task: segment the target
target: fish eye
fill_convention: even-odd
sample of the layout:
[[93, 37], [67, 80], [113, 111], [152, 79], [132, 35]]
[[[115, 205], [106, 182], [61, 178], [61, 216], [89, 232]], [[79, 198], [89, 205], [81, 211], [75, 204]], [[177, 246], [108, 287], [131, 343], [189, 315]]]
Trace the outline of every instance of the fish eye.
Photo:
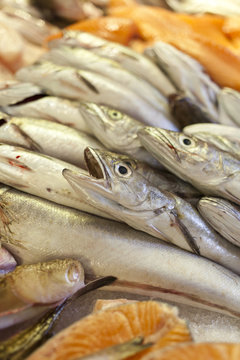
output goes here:
[[109, 110], [108, 113], [109, 117], [114, 120], [119, 120], [123, 118], [123, 114], [120, 112], [116, 110]]
[[184, 135], [183, 135], [181, 136], [180, 137], [180, 144], [184, 145], [186, 148], [186, 146], [189, 147], [196, 145], [195, 144], [194, 140]]
[[125, 163], [119, 163], [115, 165], [115, 172], [118, 176], [123, 177], [127, 177], [131, 176], [132, 172], [131, 168]]

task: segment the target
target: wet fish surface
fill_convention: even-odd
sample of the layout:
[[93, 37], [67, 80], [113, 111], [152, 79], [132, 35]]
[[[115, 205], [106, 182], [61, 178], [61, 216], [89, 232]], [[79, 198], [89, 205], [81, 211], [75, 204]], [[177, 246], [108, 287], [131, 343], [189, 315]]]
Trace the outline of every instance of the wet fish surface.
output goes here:
[[60, 258], [73, 257], [80, 260], [84, 268], [86, 278], [111, 275], [119, 279], [111, 286], [107, 287], [108, 290], [114, 289], [157, 297], [211, 309], [220, 312], [227, 313], [232, 316], [240, 317], [240, 307], [239, 303], [240, 285], [239, 276], [219, 265], [202, 257], [187, 252], [141, 232], [132, 229], [126, 225], [101, 218], [58, 205], [36, 197], [8, 188], [2, 188], [1, 193], [1, 200], [2, 212], [5, 217], [5, 223], [1, 222], [1, 239], [5, 247], [17, 258], [20, 263], [30, 263]]
[[0, 243], [0, 276], [5, 274], [14, 270], [17, 264], [15, 259], [14, 258]]
[[239, 119], [240, 103], [240, 93], [237, 91], [233, 89], [229, 88], [222, 88], [218, 95], [218, 101], [219, 121], [221, 124], [239, 127], [240, 125]]
[[166, 0], [167, 4], [176, 11], [180, 12], [195, 13], [201, 13], [206, 12], [226, 16], [235, 16], [240, 15], [239, 4], [238, 0], [232, 0], [227, 3], [223, 0], [218, 0], [217, 2], [213, 1], [203, 2], [200, 0]]

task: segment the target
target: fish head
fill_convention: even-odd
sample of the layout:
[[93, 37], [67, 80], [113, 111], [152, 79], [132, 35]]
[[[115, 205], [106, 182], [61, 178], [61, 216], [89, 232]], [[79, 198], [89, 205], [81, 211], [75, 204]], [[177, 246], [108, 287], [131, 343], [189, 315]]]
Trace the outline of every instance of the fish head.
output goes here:
[[13, 272], [8, 275], [12, 291], [17, 297], [26, 303], [35, 304], [52, 304], [63, 300], [73, 294], [82, 287], [84, 287], [84, 271], [80, 262], [72, 259], [67, 259], [63, 260], [55, 260], [47, 262], [30, 265], [25, 265], [17, 267]]
[[133, 151], [141, 146], [140, 142], [137, 135], [138, 130], [143, 127], [141, 123], [127, 115], [116, 109], [109, 108], [109, 107], [92, 103], [80, 103], [79, 108], [82, 115], [91, 128], [96, 138], [101, 141], [103, 145], [113, 151], [119, 151], [120, 148], [123, 153], [130, 151]]
[[147, 127], [138, 132], [139, 139], [144, 147], [163, 165], [170, 171], [174, 173], [181, 178], [185, 180], [188, 175], [188, 171], [190, 171], [192, 177], [199, 177], [203, 170], [208, 174], [213, 166], [209, 160], [212, 156], [209, 145], [205, 142], [193, 136], [184, 134], [185, 133], [172, 131], [159, 128]]

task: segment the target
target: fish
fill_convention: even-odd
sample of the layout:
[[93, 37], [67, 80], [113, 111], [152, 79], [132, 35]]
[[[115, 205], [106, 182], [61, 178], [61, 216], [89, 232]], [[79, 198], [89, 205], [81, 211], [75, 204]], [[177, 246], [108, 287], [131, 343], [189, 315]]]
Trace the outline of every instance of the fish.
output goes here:
[[218, 97], [218, 105], [219, 119], [219, 123], [225, 125], [239, 127], [240, 125], [239, 118], [238, 120], [240, 108], [240, 95], [239, 91], [234, 90], [230, 88], [225, 87], [219, 92]]
[[138, 77], [131, 72], [127, 70], [117, 62], [111, 59], [102, 57], [87, 49], [67, 46], [63, 45], [52, 49], [43, 55], [41, 59], [52, 62], [59, 65], [66, 66], [70, 66], [82, 70], [92, 71], [107, 77], [125, 86], [129, 89], [136, 93], [145, 100], [158, 109], [167, 117], [169, 117], [168, 106], [166, 98], [154, 87], [146, 81]]
[[187, 135], [183, 133], [179, 132], [168, 131], [160, 128], [147, 127], [138, 131], [138, 136], [143, 146], [171, 172], [183, 180], [190, 183], [205, 195], [219, 196], [230, 200], [240, 205], [240, 189], [239, 185], [240, 167], [240, 162], [239, 158], [228, 152], [220, 150], [211, 144], [201, 140], [194, 136]]
[[183, 128], [189, 125], [197, 123], [209, 123], [213, 122], [210, 115], [200, 107], [194, 100], [187, 96], [183, 94], [173, 94], [168, 97], [169, 102], [169, 106], [171, 115], [176, 119], [181, 128]]
[[41, 119], [36, 119], [16, 117], [10, 117], [5, 123], [3, 118], [0, 126], [0, 142], [19, 146], [57, 158], [75, 165], [82, 168], [85, 168], [84, 155], [84, 150], [86, 146], [92, 146], [98, 148], [104, 148], [104, 146], [98, 141], [92, 137], [82, 132], [64, 125]]
[[[101, 276], [113, 276], [118, 279], [110, 286], [106, 287], [106, 290], [112, 290], [130, 292], [149, 296], [209, 309], [228, 314], [234, 317], [240, 317], [240, 306], [239, 302], [240, 288], [240, 280], [239, 276], [219, 265], [203, 257], [185, 251], [142, 232], [132, 229], [128, 225], [99, 217], [61, 206], [40, 198], [9, 188], [3, 188], [0, 195], [2, 210], [0, 229], [2, 245], [15, 256], [21, 264], [28, 264], [56, 259], [76, 258], [80, 261], [84, 269], [86, 281]], [[5, 224], [3, 221], [5, 215]]]
[[234, 127], [221, 125], [221, 124], [206, 124], [197, 124], [193, 125], [187, 126], [182, 130], [186, 135], [195, 136], [201, 140], [211, 144], [223, 151], [229, 152], [236, 156], [240, 156], [240, 141], [238, 135], [239, 134], [240, 136], [240, 132]]
[[60, 45], [64, 45], [89, 49], [97, 55], [114, 60], [121, 64], [125, 68], [141, 78], [144, 79], [160, 91], [166, 97], [172, 93], [176, 93], [176, 89], [166, 75], [149, 59], [145, 56], [136, 52], [128, 47], [112, 42], [106, 40], [86, 32], [70, 30], [63, 30], [61, 38], [56, 39], [49, 41], [48, 46], [50, 48], [57, 47]]
[[40, 61], [31, 66], [20, 69], [16, 74], [17, 80], [30, 81], [42, 87], [52, 95], [66, 97], [75, 100], [91, 101], [115, 107], [120, 110], [138, 119], [146, 124], [157, 125], [175, 130], [177, 129], [174, 123], [166, 117], [150, 104], [136, 94], [124, 87], [120, 84], [99, 74], [83, 70], [79, 70], [69, 67], [60, 66], [47, 61]]
[[240, 227], [240, 208], [235, 204], [233, 204], [229, 201], [221, 198], [211, 197], [203, 197], [198, 204], [198, 210], [202, 215], [209, 223], [212, 227], [228, 240], [236, 246], [240, 247], [240, 239], [239, 235]]
[[13, 256], [3, 247], [2, 246], [0, 242], [0, 277], [5, 274], [14, 270], [17, 264], [17, 263]]
[[188, 202], [173, 193], [163, 190], [160, 181], [158, 187], [155, 186], [147, 179], [148, 175], [147, 169], [137, 162], [128, 157], [104, 151], [87, 148], [85, 151], [85, 156], [89, 171], [89, 175], [74, 174], [72, 171], [64, 170], [63, 175], [69, 182], [80, 196], [81, 200], [85, 196], [88, 201], [91, 205], [112, 215], [117, 219], [126, 223], [136, 229], [147, 233], [157, 238], [171, 243], [185, 250], [192, 252], [210, 259], [235, 272], [240, 274], [240, 250], [218, 235]]
[[97, 215], [109, 217], [109, 215], [98, 211], [93, 207], [82, 201], [81, 201], [67, 181], [62, 175], [62, 170], [68, 168], [76, 171], [76, 172], [80, 171], [80, 168], [52, 157], [19, 147], [6, 144], [0, 143], [0, 181], [5, 184], [9, 185], [21, 190], [63, 205], [80, 209]]
[[31, 98], [29, 99], [34, 98], [40, 96], [44, 96], [44, 91], [39, 87], [31, 83], [21, 82], [19, 82], [15, 80], [12, 80], [8, 81], [1, 81], [0, 84], [0, 105], [1, 107], [13, 105], [23, 101], [26, 99]]
[[204, 69], [200, 63], [188, 55], [171, 45], [161, 41], [156, 41], [153, 46], [145, 49], [144, 53], [150, 58], [154, 60], [163, 72], [167, 74], [171, 81], [179, 91], [184, 93], [188, 97], [192, 99], [215, 120], [217, 121], [218, 114], [216, 106], [217, 96], [220, 90], [217, 84], [212, 81], [209, 76], [205, 73]]
[[239, 4], [238, 0], [232, 0], [227, 3], [223, 0], [218, 0], [217, 2], [213, 1], [203, 2], [200, 0], [166, 0], [166, 2], [174, 11], [197, 14], [202, 13], [211, 13], [226, 16], [239, 16], [240, 14]]
[[144, 338], [140, 336], [123, 343], [108, 347], [100, 351], [92, 353], [92, 354], [75, 358], [72, 360], [92, 360], [90, 359], [101, 360], [103, 359], [108, 360], [118, 360], [125, 359], [131, 356], [138, 354], [142, 351], [152, 346], [154, 344], [152, 343], [143, 343], [144, 339]]

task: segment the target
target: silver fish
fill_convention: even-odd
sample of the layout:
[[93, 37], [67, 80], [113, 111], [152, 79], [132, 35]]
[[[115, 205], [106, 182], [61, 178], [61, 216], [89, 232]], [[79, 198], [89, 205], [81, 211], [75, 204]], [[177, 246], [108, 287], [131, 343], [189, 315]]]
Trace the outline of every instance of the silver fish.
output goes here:
[[105, 147], [102, 144], [92, 137], [82, 132], [64, 125], [45, 120], [25, 118], [20, 118], [12, 117], [0, 126], [0, 142], [24, 147], [28, 149], [42, 153], [62, 160], [83, 168], [85, 168], [84, 154], [84, 149], [88, 146], [92, 146], [100, 149]]
[[12, 255], [3, 247], [2, 246], [0, 242], [0, 276], [5, 274], [14, 270], [17, 264], [16, 261]]
[[44, 91], [39, 87], [38, 86], [31, 83], [27, 83], [23, 82], [23, 83], [16, 81], [2, 81], [4, 82], [0, 82], [0, 106], [7, 106], [18, 103], [27, 98], [33, 97], [37, 95], [43, 95]]
[[240, 207], [228, 201], [220, 198], [208, 197], [203, 197], [198, 204], [198, 208], [203, 217], [210, 223], [212, 227], [232, 243], [240, 248]]
[[60, 258], [73, 257], [80, 260], [85, 272], [86, 279], [93, 277], [111, 275], [118, 278], [112, 286], [107, 286], [107, 290], [119, 290], [147, 295], [210, 309], [220, 312], [227, 313], [232, 316], [240, 317], [240, 306], [239, 302], [240, 290], [240, 280], [239, 276], [219, 265], [207, 259], [190, 253], [141, 232], [135, 230], [123, 224], [84, 213], [52, 203], [42, 199], [12, 189], [2, 188], [1, 195], [2, 214], [10, 221], [4, 223], [1, 216], [0, 230], [2, 243], [23, 264]]
[[182, 179], [190, 183], [204, 194], [220, 196], [240, 204], [240, 159], [228, 152], [223, 151], [210, 144], [195, 137], [182, 133], [153, 128], [148, 127], [139, 131], [138, 135], [143, 146], [154, 156], [170, 171]]
[[74, 174], [72, 171], [64, 170], [63, 174], [82, 199], [84, 193], [90, 204], [100, 210], [105, 211], [134, 228], [145, 232], [160, 239], [170, 242], [179, 247], [210, 259], [239, 274], [240, 274], [240, 250], [221, 237], [205, 222], [194, 208], [186, 201], [172, 193], [162, 190], [160, 183], [156, 188], [147, 178], [148, 174], [142, 165], [131, 159], [117, 154], [87, 148], [85, 155], [90, 173], [90, 175], [82, 174]]
[[50, 41], [47, 45], [51, 48], [56, 47], [60, 45], [64, 45], [89, 49], [93, 52], [101, 56], [115, 60], [128, 70], [150, 83], [155, 87], [165, 96], [169, 95], [176, 92], [176, 89], [165, 74], [159, 70], [155, 64], [146, 57], [125, 46], [112, 42], [106, 40], [86, 32], [76, 31], [63, 31], [63, 35], [62, 38]]
[[177, 126], [149, 103], [122, 85], [99, 74], [83, 70], [78, 70], [71, 67], [64, 67], [47, 61], [43, 61], [21, 69], [16, 74], [17, 80], [27, 81], [31, 81], [52, 94], [52, 95], [65, 97], [76, 100], [90, 101], [115, 107], [120, 110], [138, 119], [144, 123], [153, 126], [159, 126], [173, 130], [178, 130]]
[[240, 105], [240, 94], [238, 91], [228, 88], [224, 88], [219, 92], [218, 97], [218, 101], [219, 121], [220, 123], [225, 125], [239, 127], [240, 125], [239, 117]]
[[203, 141], [205, 141], [215, 146], [220, 149], [231, 153], [236, 156], [240, 156], [240, 128], [239, 130], [234, 127], [226, 126], [218, 124], [203, 124], [194, 124], [196, 125], [191, 125], [184, 128], [183, 131], [186, 135], [194, 136]]
[[236, 16], [240, 15], [239, 0], [229, 0], [227, 4], [225, 0], [208, 0], [207, 2], [200, 0], [166, 0], [167, 4], [173, 9], [178, 12], [195, 13], [211, 13], [226, 16]]
[[82, 70], [92, 71], [107, 77], [121, 84], [134, 92], [158, 109], [167, 117], [171, 117], [168, 109], [168, 104], [166, 98], [155, 88], [148, 82], [138, 77], [131, 72], [122, 67], [119, 63], [111, 59], [105, 58], [93, 53], [94, 52], [81, 48], [74, 48], [67, 46], [61, 46], [50, 50], [50, 51], [43, 55], [41, 59], [49, 61], [62, 66], [70, 66]]
[[12, 186], [23, 191], [49, 200], [63, 205], [75, 208], [102, 216], [110, 217], [103, 212], [98, 212], [95, 208], [82, 201], [81, 201], [67, 181], [62, 175], [62, 170], [68, 167], [74, 171], [78, 172], [80, 170], [78, 167], [54, 158], [25, 149], [5, 144], [0, 144], [0, 181], [5, 184]]
[[179, 50], [173, 46], [164, 42], [158, 41], [152, 47], [145, 49], [145, 54], [155, 61], [163, 72], [166, 73], [172, 82], [178, 90], [183, 92], [188, 96], [193, 99], [207, 111], [213, 119], [217, 120], [218, 113], [216, 106], [217, 95], [220, 89], [209, 77], [205, 72], [201, 64], [193, 58]]

